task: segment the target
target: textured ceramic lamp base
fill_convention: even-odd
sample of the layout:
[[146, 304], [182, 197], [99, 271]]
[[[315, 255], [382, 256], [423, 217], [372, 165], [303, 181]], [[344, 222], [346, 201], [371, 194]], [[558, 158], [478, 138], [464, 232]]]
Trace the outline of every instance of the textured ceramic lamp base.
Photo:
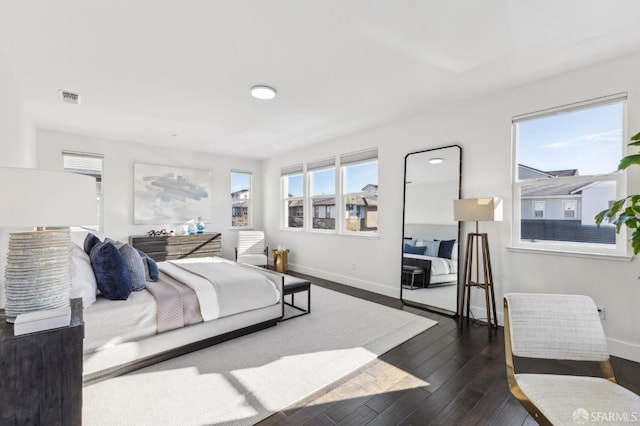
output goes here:
[[70, 237], [68, 228], [60, 228], [52, 230], [10, 233], [10, 237], [5, 274], [6, 301], [5, 310], [8, 322], [13, 322], [16, 316], [23, 313], [57, 308], [69, 305], [71, 276], [70, 271]]

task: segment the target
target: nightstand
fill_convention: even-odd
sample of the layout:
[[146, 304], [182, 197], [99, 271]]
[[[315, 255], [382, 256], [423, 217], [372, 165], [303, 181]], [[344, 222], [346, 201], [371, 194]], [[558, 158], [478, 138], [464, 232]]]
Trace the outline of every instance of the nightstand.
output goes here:
[[14, 336], [13, 325], [6, 322], [4, 310], [0, 310], [0, 424], [5, 425], [39, 424], [46, 425], [80, 425], [82, 420], [82, 358], [84, 330], [81, 299], [72, 299], [71, 304], [72, 310], [70, 326], [16, 336]]

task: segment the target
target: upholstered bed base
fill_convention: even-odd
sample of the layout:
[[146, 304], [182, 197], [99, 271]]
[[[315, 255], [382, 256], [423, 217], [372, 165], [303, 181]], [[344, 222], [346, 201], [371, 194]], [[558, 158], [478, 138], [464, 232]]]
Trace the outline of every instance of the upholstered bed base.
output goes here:
[[[83, 362], [83, 381], [85, 385], [119, 375], [168, 359], [259, 330], [276, 325], [283, 315], [283, 298], [281, 297], [279, 303], [263, 308], [249, 311], [213, 320], [158, 334], [136, 341], [123, 343], [85, 355]], [[283, 294], [283, 287], [281, 281], [278, 287], [281, 295]]]

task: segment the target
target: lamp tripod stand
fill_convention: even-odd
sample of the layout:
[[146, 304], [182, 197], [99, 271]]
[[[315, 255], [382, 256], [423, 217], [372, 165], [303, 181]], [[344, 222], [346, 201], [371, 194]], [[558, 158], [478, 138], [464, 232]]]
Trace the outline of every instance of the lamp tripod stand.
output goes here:
[[[487, 316], [488, 334], [492, 336], [492, 328], [497, 328], [496, 306], [490, 255], [487, 233], [479, 233], [478, 226], [478, 222], [476, 219], [476, 232], [467, 234], [467, 239], [463, 279], [462, 298], [459, 321], [459, 327], [462, 327], [464, 313], [466, 303], [466, 316], [468, 322], [470, 315], [470, 303], [471, 287], [477, 287], [485, 290], [485, 297]], [[480, 273], [482, 265], [482, 281]], [[473, 274], [475, 268], [475, 280]]]

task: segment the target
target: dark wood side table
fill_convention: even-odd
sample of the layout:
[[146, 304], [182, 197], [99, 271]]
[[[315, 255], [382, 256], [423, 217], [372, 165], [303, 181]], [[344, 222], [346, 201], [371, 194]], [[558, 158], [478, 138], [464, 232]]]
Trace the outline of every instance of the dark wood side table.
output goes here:
[[156, 261], [172, 260], [193, 257], [222, 256], [221, 239], [222, 237], [220, 233], [212, 232], [207, 233], [186, 235], [177, 235], [171, 236], [167, 235], [147, 236], [149, 235], [133, 236], [129, 236], [130, 244], [134, 247], [144, 252], [150, 257]]
[[4, 310], [0, 310], [0, 424], [7, 425], [39, 424], [44, 425], [80, 425], [82, 421], [82, 358], [84, 330], [81, 299], [72, 299], [71, 304], [72, 310], [70, 326], [17, 336], [14, 336], [13, 325], [6, 322]]

